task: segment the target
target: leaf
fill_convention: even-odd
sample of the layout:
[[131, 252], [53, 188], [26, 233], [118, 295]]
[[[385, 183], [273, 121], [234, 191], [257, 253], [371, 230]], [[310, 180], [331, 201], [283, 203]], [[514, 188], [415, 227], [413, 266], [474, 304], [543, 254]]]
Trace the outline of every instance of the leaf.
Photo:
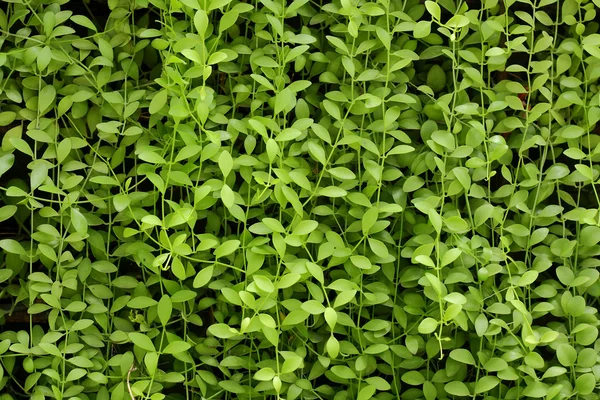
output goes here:
[[190, 349], [191, 345], [186, 342], [182, 341], [175, 341], [170, 343], [161, 351], [165, 354], [179, 354], [184, 352]]
[[362, 388], [358, 394], [357, 399], [358, 400], [367, 400], [372, 399], [376, 391], [375, 387], [371, 385], [367, 385]]
[[0, 176], [1, 176], [9, 170], [13, 166], [15, 159], [15, 158], [14, 154], [10, 153], [11, 154], [6, 154], [2, 156], [0, 156]]
[[296, 103], [296, 99], [294, 94], [289, 88], [285, 88], [280, 92], [276, 95], [275, 101], [274, 114], [278, 114], [282, 112], [287, 109], [293, 109]]
[[569, 367], [575, 364], [577, 357], [577, 353], [575, 349], [571, 345], [567, 344], [560, 344], [557, 348], [556, 352], [558, 361], [560, 362], [560, 364], [566, 367]]
[[171, 266], [171, 270], [177, 279], [181, 280], [182, 281], [186, 279], [187, 277], [186, 269], [183, 263], [179, 257], [175, 256], [172, 259]]
[[0, 223], [9, 219], [16, 213], [18, 209], [17, 206], [12, 205], [8, 205], [0, 208]]
[[97, 32], [97, 28], [96, 27], [90, 19], [84, 16], [80, 15], [72, 15], [70, 19], [75, 23], [82, 26], [94, 31]]
[[209, 24], [209, 23], [206, 11], [199, 9], [194, 15], [194, 25], [198, 33], [201, 37], [204, 37]]
[[499, 383], [499, 379], [495, 376], [483, 376], [476, 382], [475, 387], [474, 393], [477, 394], [481, 393], [488, 392], [496, 387]]
[[440, 20], [441, 10], [439, 6], [436, 2], [428, 0], [425, 2], [425, 6], [427, 10], [434, 19], [439, 20]]
[[267, 367], [261, 369], [254, 374], [254, 379], [258, 381], [268, 381], [272, 380], [275, 375], [275, 373], [272, 368]]
[[155, 152], [150, 149], [140, 149], [140, 150], [138, 154], [138, 158], [143, 161], [153, 164], [165, 164], [166, 162], [164, 158]]
[[231, 208], [234, 204], [235, 199], [234, 194], [231, 188], [226, 184], [225, 183], [221, 189], [221, 199], [223, 203], [227, 208]]
[[57, 159], [58, 163], [63, 163], [63, 162], [68, 156], [71, 151], [72, 147], [71, 141], [70, 138], [64, 138], [59, 144], [57, 148]]
[[333, 36], [326, 36], [326, 39], [343, 54], [348, 55], [349, 55], [349, 51], [345, 43], [340, 38]]
[[410, 385], [416, 386], [421, 385], [425, 382], [425, 379], [421, 373], [417, 371], [408, 371], [402, 375], [401, 380], [406, 383]]
[[301, 305], [302, 310], [303, 310], [313, 315], [318, 315], [324, 313], [326, 308], [319, 302], [315, 300], [308, 300]]
[[132, 342], [138, 347], [144, 350], [151, 352], [155, 352], [156, 350], [152, 341], [149, 337], [141, 333], [133, 332], [129, 333], [129, 337]]
[[389, 252], [387, 246], [382, 242], [376, 239], [370, 237], [366, 240], [368, 240], [369, 246], [375, 255], [381, 258], [386, 258], [389, 256]]
[[219, 27], [219, 33], [221, 33], [225, 31], [235, 24], [239, 16], [238, 12], [234, 10], [229, 10], [220, 18]]
[[308, 150], [312, 157], [313, 157], [322, 164], [325, 165], [327, 164], [327, 157], [326, 157], [324, 149], [318, 144], [313, 142], [308, 142]]
[[159, 303], [155, 300], [146, 296], [139, 296], [130, 300], [127, 304], [128, 307], [136, 309], [144, 309], [158, 304]]
[[9, 125], [16, 119], [17, 113], [13, 111], [2, 111], [4, 112], [0, 112], [0, 126], [7, 126]]
[[421, 321], [421, 322], [418, 327], [418, 329], [419, 333], [424, 334], [429, 334], [433, 333], [436, 329], [438, 325], [438, 321], [430, 317], [428, 317]]
[[587, 395], [593, 393], [596, 388], [596, 377], [591, 373], [585, 373], [577, 378], [575, 388], [579, 394], [583, 395]]
[[152, 99], [149, 106], [149, 113], [151, 114], [155, 114], [159, 111], [167, 104], [168, 94], [167, 90], [163, 88], [163, 90], [157, 92]]
[[49, 107], [54, 103], [56, 95], [56, 90], [53, 85], [47, 85], [39, 91], [38, 100], [38, 109], [41, 114]]
[[338, 365], [331, 367], [331, 372], [341, 379], [346, 379], [348, 380], [357, 379], [356, 375], [349, 367], [341, 365]]
[[319, 194], [320, 196], [336, 198], [334, 197], [343, 197], [347, 195], [348, 193], [347, 191], [339, 187], [333, 186], [329, 186], [319, 190]]
[[444, 387], [445, 391], [449, 394], [462, 397], [471, 396], [469, 389], [465, 383], [458, 381], [454, 381], [447, 383]]
[[371, 262], [367, 257], [363, 256], [351, 256], [350, 259], [353, 265], [354, 264], [358, 268], [366, 270], [372, 268], [372, 266]]
[[293, 233], [295, 235], [307, 235], [314, 231], [318, 226], [319, 225], [317, 221], [311, 220], [304, 220], [306, 221], [302, 221], [294, 228]]
[[208, 284], [212, 278], [213, 273], [214, 269], [214, 265], [210, 265], [210, 266], [204, 268], [199, 271], [194, 279], [193, 283], [193, 287], [195, 288], [199, 288], [204, 286]]
[[172, 303], [170, 297], [167, 295], [163, 295], [158, 303], [157, 310], [158, 316], [160, 321], [163, 326], [166, 326], [169, 321], [171, 317], [172, 311]]
[[379, 214], [379, 210], [375, 207], [371, 207], [373, 208], [368, 209], [363, 215], [361, 222], [362, 222], [362, 229], [363, 235], [367, 235], [372, 227], [374, 226], [378, 219]]
[[127, 208], [130, 204], [131, 203], [131, 199], [128, 194], [118, 194], [120, 195], [116, 195], [113, 199], [113, 203], [116, 211], [120, 212]]
[[77, 331], [85, 329], [93, 325], [93, 321], [89, 319], [82, 319], [74, 322], [74, 323], [71, 327], [71, 331]]
[[352, 171], [347, 168], [343, 167], [335, 167], [337, 168], [332, 168], [328, 170], [329, 173], [336, 178], [343, 181], [344, 180], [351, 180], [356, 178], [356, 176]]
[[327, 113], [336, 120], [340, 121], [342, 118], [341, 112], [338, 105], [333, 102], [329, 100], [323, 100], [323, 105]]
[[35, 190], [45, 181], [48, 176], [48, 166], [45, 162], [39, 161], [34, 161], [30, 176], [30, 186], [31, 190]]
[[219, 51], [215, 52], [216, 53], [211, 54], [207, 62], [208, 66], [209, 65], [217, 64], [227, 59], [227, 54], [223, 52]]
[[226, 150], [222, 152], [221, 153], [218, 160], [219, 167], [223, 175], [224, 180], [229, 174], [233, 166], [233, 161], [230, 153]]
[[282, 323], [282, 326], [293, 326], [298, 325], [302, 323], [308, 318], [310, 314], [306, 311], [302, 310], [294, 310], [289, 313], [285, 318]]
[[86, 218], [83, 215], [80, 211], [72, 207], [71, 210], [71, 223], [76, 232], [80, 233], [81, 234], [86, 234], [88, 230], [88, 226]]
[[214, 254], [216, 258], [219, 258], [224, 257], [231, 254], [236, 251], [239, 247], [241, 243], [239, 240], [228, 240], [220, 245], [220, 246], [216, 248]]
[[258, 288], [264, 292], [268, 293], [272, 293], [275, 289], [275, 287], [273, 283], [266, 277], [261, 275], [255, 275], [254, 278], [254, 282]]
[[327, 352], [332, 359], [336, 359], [339, 354], [340, 349], [340, 345], [338, 340], [332, 335], [327, 341], [326, 344], [326, 348]]
[[475, 359], [474, 358], [472, 354], [468, 350], [464, 349], [453, 349], [450, 354], [450, 358], [451, 358], [461, 363], [471, 365], [476, 365]]
[[208, 332], [214, 336], [220, 338], [225, 339], [240, 335], [235, 329], [234, 329], [223, 323], [212, 324], [208, 329]]
[[273, 163], [276, 159], [278, 155], [280, 152], [280, 148], [275, 139], [271, 138], [269, 138], [266, 143], [266, 146], [268, 158], [270, 163]]

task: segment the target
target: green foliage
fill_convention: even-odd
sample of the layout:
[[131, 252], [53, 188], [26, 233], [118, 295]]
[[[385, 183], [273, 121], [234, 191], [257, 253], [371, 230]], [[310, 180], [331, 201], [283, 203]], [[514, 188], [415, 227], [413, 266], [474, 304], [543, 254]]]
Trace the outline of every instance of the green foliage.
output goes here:
[[[0, 11], [0, 199], [1, 240], [0, 271], [3, 328], [0, 337], [0, 398], [109, 400], [152, 399], [454, 399], [598, 399], [600, 372], [597, 299], [600, 295], [599, 130], [600, 36], [596, 19], [597, 0], [484, 1], [418, 0], [341, 1], [275, 0], [5, 0]], [[21, 307], [28, 312], [20, 325], [12, 325]]]

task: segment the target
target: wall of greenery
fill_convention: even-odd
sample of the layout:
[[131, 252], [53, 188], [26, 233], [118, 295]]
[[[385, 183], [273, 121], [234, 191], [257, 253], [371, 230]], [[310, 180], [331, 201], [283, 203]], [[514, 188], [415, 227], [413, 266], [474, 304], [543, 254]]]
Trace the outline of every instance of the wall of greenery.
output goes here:
[[344, 399], [599, 399], [600, 375], [598, 300], [600, 293], [600, 130], [598, 0], [79, 0], [2, 0], [0, 8], [0, 398], [41, 400]]

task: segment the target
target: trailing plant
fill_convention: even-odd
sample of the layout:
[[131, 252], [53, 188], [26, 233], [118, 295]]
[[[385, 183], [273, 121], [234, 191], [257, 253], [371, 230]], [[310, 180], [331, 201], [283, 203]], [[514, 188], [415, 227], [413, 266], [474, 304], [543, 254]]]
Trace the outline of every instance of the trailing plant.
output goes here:
[[600, 37], [596, 15], [599, 0], [455, 0], [254, 0], [4, 0], [0, 12], [0, 161], [1, 281], [0, 386], [2, 399], [337, 399], [598, 399], [600, 374], [597, 298], [600, 294], [599, 123]]

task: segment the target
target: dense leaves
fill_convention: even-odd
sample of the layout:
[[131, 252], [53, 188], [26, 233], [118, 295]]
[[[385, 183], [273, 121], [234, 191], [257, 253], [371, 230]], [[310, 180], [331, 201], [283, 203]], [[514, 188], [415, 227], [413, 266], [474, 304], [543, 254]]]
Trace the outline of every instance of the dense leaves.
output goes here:
[[6, 0], [0, 10], [0, 186], [2, 331], [0, 335], [0, 390], [4, 399], [338, 399], [597, 399], [600, 374], [597, 298], [600, 294], [599, 119], [600, 36], [596, 16], [597, 0], [484, 1], [420, 0], [340, 1], [276, 0]]

